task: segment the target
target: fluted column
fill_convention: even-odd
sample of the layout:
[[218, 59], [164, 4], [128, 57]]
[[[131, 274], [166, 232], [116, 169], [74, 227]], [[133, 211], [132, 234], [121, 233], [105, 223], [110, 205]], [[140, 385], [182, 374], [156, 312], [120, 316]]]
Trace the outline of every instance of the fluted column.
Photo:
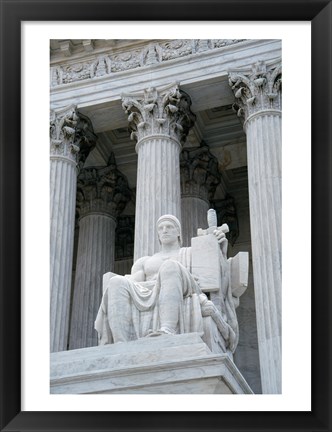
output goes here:
[[281, 68], [280, 64], [268, 67], [264, 62], [257, 62], [249, 72], [235, 72], [230, 74], [230, 84], [237, 100], [235, 108], [239, 116], [245, 118], [244, 126], [247, 136], [248, 172], [252, 248], [258, 337], [260, 364], [263, 393], [281, 393], [281, 236], [281, 84]]
[[123, 96], [123, 107], [128, 115], [129, 126], [132, 131], [131, 138], [137, 140], [136, 149], [138, 156], [136, 206], [134, 260], [146, 255], [151, 255], [160, 249], [156, 231], [156, 222], [162, 214], [172, 214], [181, 219], [180, 178], [179, 153], [195, 117], [190, 110], [191, 102], [189, 96], [179, 90], [177, 84], [163, 88], [146, 90], [140, 93]]
[[79, 237], [72, 309], [70, 326], [69, 349], [75, 349], [98, 345], [97, 334], [94, 328], [94, 323], [102, 297], [102, 282], [103, 274], [109, 271], [113, 271], [114, 266], [116, 218], [124, 208], [131, 196], [126, 178], [117, 170], [115, 163], [111, 163], [107, 167], [99, 168], [87, 168], [82, 170], [78, 178], [78, 190], [77, 197], [79, 213]]
[[199, 147], [183, 149], [180, 156], [181, 178], [181, 202], [183, 246], [190, 246], [192, 237], [197, 236], [197, 229], [206, 227], [207, 221], [207, 212], [210, 207], [210, 202], [221, 179], [218, 167], [218, 161], [211, 153], [208, 146], [203, 143]]
[[50, 344], [51, 352], [66, 350], [68, 341], [70, 294], [72, 271], [72, 261], [74, 237], [76, 185], [78, 168], [84, 161], [90, 150], [95, 144], [96, 137], [93, 133], [91, 125], [87, 118], [78, 113], [74, 106], [61, 110], [51, 112], [50, 133], [51, 137], [50, 154], [50, 211], [51, 215], [50, 232]]

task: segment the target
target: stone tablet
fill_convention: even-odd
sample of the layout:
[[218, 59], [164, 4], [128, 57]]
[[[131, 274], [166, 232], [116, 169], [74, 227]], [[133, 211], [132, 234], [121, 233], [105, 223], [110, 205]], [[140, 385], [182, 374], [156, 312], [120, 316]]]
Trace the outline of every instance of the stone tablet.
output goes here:
[[230, 266], [230, 276], [231, 280], [230, 283], [233, 296], [239, 298], [244, 293], [247, 288], [248, 284], [249, 260], [249, 256], [248, 252], [239, 252], [235, 257], [229, 258]]
[[216, 238], [213, 234], [204, 235], [192, 238], [191, 247], [192, 245], [192, 274], [198, 278], [200, 287], [203, 292], [212, 292], [219, 291], [221, 286], [221, 278], [220, 255], [221, 253], [219, 244]]

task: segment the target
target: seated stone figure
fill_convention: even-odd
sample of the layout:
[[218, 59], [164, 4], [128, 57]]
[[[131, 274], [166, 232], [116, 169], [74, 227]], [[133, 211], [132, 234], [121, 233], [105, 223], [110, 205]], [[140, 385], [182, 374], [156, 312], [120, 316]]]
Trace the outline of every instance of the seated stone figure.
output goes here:
[[95, 328], [98, 333], [100, 345], [134, 340], [144, 337], [150, 337], [166, 334], [176, 334], [205, 331], [204, 322], [205, 317], [209, 318], [209, 325], [213, 324], [215, 331], [223, 341], [225, 351], [234, 352], [238, 338], [238, 329], [235, 308], [228, 282], [229, 278], [226, 258], [227, 240], [222, 229], [217, 228], [212, 232], [220, 245], [220, 266], [225, 279], [221, 305], [219, 308], [203, 293], [200, 287], [198, 278], [191, 273], [188, 263], [188, 254], [192, 248], [181, 248], [181, 228], [179, 220], [173, 215], [163, 215], [157, 222], [158, 237], [161, 247], [161, 251], [151, 256], [142, 257], [135, 262], [132, 268], [131, 275], [121, 276], [116, 275], [107, 279], [104, 288], [104, 293], [95, 323]]

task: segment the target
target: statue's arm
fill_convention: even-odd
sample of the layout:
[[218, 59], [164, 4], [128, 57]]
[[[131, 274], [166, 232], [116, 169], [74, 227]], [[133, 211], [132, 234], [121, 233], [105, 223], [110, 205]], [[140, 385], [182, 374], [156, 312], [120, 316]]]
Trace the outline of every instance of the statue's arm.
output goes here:
[[142, 282], [146, 280], [146, 278], [144, 268], [144, 264], [146, 260], [149, 257], [141, 257], [143, 258], [139, 258], [133, 265], [131, 271], [130, 279], [137, 282]]
[[224, 257], [226, 258], [227, 256], [228, 241], [226, 237], [225, 229], [223, 224], [221, 227], [217, 227], [216, 230], [213, 231], [213, 233], [216, 237], [220, 245], [221, 251]]

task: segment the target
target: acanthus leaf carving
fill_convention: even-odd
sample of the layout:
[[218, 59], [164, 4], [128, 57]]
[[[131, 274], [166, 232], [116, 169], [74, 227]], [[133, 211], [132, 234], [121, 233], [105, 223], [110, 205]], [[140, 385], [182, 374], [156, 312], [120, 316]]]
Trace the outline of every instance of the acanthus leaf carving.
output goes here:
[[188, 195], [200, 197], [202, 199], [208, 202], [212, 200], [217, 187], [220, 183], [221, 177], [218, 166], [218, 161], [216, 157], [212, 155], [208, 146], [203, 141], [199, 147], [187, 148], [183, 149], [180, 155], [181, 183], [181, 190], [182, 196]]
[[138, 141], [145, 137], [152, 135], [168, 135], [183, 144], [190, 129], [193, 125], [196, 117], [191, 111], [191, 101], [189, 96], [184, 92], [180, 90], [177, 84], [162, 89], [150, 88], [140, 93], [124, 95], [122, 97], [122, 106], [128, 116], [129, 128], [131, 132], [131, 138]]
[[80, 167], [83, 165], [88, 155], [96, 144], [97, 136], [94, 134], [91, 122], [87, 117], [77, 111], [77, 107], [73, 105], [62, 110], [51, 112], [50, 129], [50, 150], [51, 156], [60, 156], [65, 157], [75, 163]]
[[132, 198], [132, 194], [125, 176], [118, 170], [115, 162], [114, 155], [111, 155], [107, 167], [91, 167], [82, 169], [78, 177], [77, 190], [77, 210], [81, 218], [82, 217], [92, 212], [99, 212], [108, 214], [115, 218], [123, 211], [126, 205]]
[[243, 117], [246, 119], [251, 115], [263, 110], [281, 110], [281, 79], [282, 71], [280, 62], [277, 66], [269, 67], [263, 61], [259, 61], [252, 66], [252, 70], [248, 72], [233, 72], [229, 73], [229, 84], [233, 90], [236, 101], [233, 105], [233, 109], [237, 112], [238, 117]]

